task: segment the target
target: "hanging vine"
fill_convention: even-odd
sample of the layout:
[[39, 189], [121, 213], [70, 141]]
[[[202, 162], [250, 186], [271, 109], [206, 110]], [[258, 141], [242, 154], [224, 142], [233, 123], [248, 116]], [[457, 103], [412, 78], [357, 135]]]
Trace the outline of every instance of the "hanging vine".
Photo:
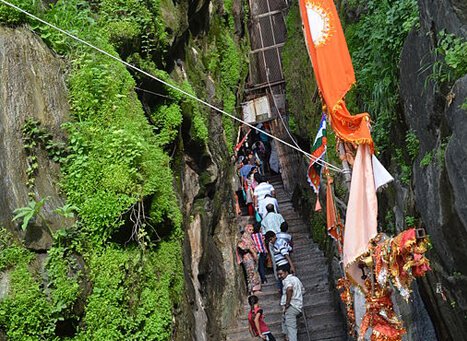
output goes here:
[[26, 172], [28, 179], [26, 183], [29, 190], [28, 197], [32, 200], [36, 200], [34, 191], [35, 185], [35, 181], [39, 167], [38, 158], [35, 152], [37, 147], [41, 147], [46, 151], [48, 156], [53, 162], [63, 163], [67, 153], [65, 143], [61, 142], [55, 141], [51, 133], [48, 132], [45, 128], [41, 127], [40, 122], [32, 118], [28, 118], [23, 125], [22, 130], [22, 137], [26, 154], [27, 166]]

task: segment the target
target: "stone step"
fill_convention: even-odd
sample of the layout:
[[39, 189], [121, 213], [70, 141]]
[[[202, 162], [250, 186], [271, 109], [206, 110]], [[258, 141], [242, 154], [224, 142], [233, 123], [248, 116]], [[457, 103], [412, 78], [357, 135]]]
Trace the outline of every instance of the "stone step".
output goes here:
[[[314, 329], [309, 324], [314, 320], [308, 316], [313, 316], [326, 315], [330, 314], [338, 316], [331, 303], [326, 303], [328, 304], [317, 307], [305, 307], [305, 312], [307, 317], [307, 321], [310, 329]], [[272, 328], [272, 326], [281, 324], [283, 317], [282, 307], [280, 307], [274, 311], [265, 311], [264, 314], [265, 318], [265, 322]], [[247, 310], [246, 310], [243, 318], [238, 322], [248, 325], [247, 316]], [[333, 321], [335, 325], [342, 325], [342, 322], [338, 319], [334, 318]], [[314, 325], [314, 327], [321, 329], [326, 329], [328, 325], [324, 326], [318, 325]]]
[[[312, 302], [323, 302], [326, 300], [332, 300], [333, 296], [328, 290], [324, 291], [309, 291], [308, 288], [304, 298], [305, 302], [311, 301]], [[261, 306], [264, 306], [265, 311], [267, 305], [268, 309], [272, 306], [279, 304], [281, 295], [277, 291], [273, 286], [273, 293], [266, 295], [264, 294], [258, 295]], [[247, 311], [248, 305], [246, 299], [244, 306]]]
[[312, 240], [307, 237], [301, 237], [297, 239], [295, 238], [295, 234], [291, 233], [292, 235], [293, 248], [293, 252], [295, 252], [295, 254], [310, 254], [310, 253], [322, 255], [324, 258], [324, 254], [317, 244], [315, 244]]
[[321, 250], [310, 248], [307, 252], [306, 247], [300, 248], [295, 246], [296, 244], [294, 243], [294, 247], [293, 251], [291, 255], [292, 260], [298, 263], [299, 262], [304, 261], [308, 264], [311, 265], [315, 265], [318, 263], [325, 262], [326, 260]]
[[[304, 297], [304, 304], [305, 310], [307, 315], [315, 315], [333, 311], [335, 310], [335, 305], [334, 307], [335, 300], [329, 292], [323, 292], [311, 295], [306, 294]], [[270, 297], [268, 300], [260, 296], [260, 303], [262, 307], [266, 307], [268, 308], [263, 308], [265, 312], [265, 316], [267, 315], [270, 321], [275, 320], [269, 315], [278, 313], [282, 313], [282, 308], [280, 305], [280, 299], [279, 295], [275, 295], [275, 297]], [[248, 314], [244, 313], [239, 320], [246, 320]], [[249, 304], [244, 304], [244, 311], [248, 312], [249, 308]]]
[[[300, 275], [300, 269], [296, 269], [299, 274], [297, 276], [301, 281], [307, 291], [311, 290], [313, 286], [317, 283], [321, 283], [323, 280], [327, 280], [328, 275], [327, 271], [320, 270], [319, 272], [307, 273]], [[276, 281], [273, 276], [268, 277], [268, 282], [263, 284], [262, 286], [263, 296], [266, 292], [266, 290], [270, 290], [271, 293], [276, 293]], [[314, 294], [311, 291], [310, 294]]]
[[[334, 290], [329, 282], [329, 272], [327, 260], [323, 253], [310, 237], [310, 223], [304, 220], [294, 208], [289, 194], [285, 192], [280, 176], [270, 178], [270, 182], [275, 188], [280, 212], [289, 225], [289, 232], [292, 236], [294, 241], [294, 251], [290, 254], [296, 267], [298, 276], [307, 290], [304, 296], [304, 309], [309, 330], [310, 340], [307, 336], [304, 319], [300, 318], [298, 322], [299, 329], [298, 340], [303, 341], [338, 341], [348, 340], [343, 319], [336, 303], [337, 295], [331, 290]], [[284, 340], [281, 330], [282, 314], [282, 308], [280, 304], [281, 293], [279, 293], [271, 268], [266, 270], [268, 283], [263, 284], [261, 293], [258, 292], [259, 302], [265, 313], [265, 319], [277, 340]], [[248, 331], [247, 314], [249, 307], [245, 299], [243, 310], [238, 317], [237, 326], [227, 330], [227, 340], [259, 340], [250, 336]], [[252, 219], [241, 217], [240, 221], [244, 224], [249, 223]]]
[[[347, 340], [345, 326], [339, 318], [337, 318], [338, 314], [337, 312], [331, 312], [311, 317], [307, 315], [307, 324], [305, 324], [303, 316], [297, 319], [298, 335], [298, 340], [307, 340], [306, 326], [308, 326], [308, 331], [312, 340], [325, 340], [333, 338], [340, 340]], [[251, 337], [248, 331], [248, 324], [245, 319], [243, 323], [247, 328], [240, 326], [235, 329], [231, 329], [227, 338], [227, 340], [250, 340]], [[281, 340], [282, 336], [281, 321], [267, 322], [268, 316], [265, 314], [265, 321], [276, 339]], [[323, 321], [325, 323], [317, 323]]]

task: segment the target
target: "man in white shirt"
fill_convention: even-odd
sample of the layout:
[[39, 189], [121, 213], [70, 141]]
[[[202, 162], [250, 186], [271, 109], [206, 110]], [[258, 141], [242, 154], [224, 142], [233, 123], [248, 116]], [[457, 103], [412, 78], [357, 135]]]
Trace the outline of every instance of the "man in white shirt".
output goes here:
[[254, 205], [257, 211], [259, 210], [260, 202], [264, 199], [267, 194], [273, 196], [275, 195], [275, 191], [273, 186], [268, 183], [263, 176], [258, 173], [257, 172], [254, 176], [256, 181], [258, 184], [255, 188], [254, 193]]
[[275, 213], [274, 210], [275, 209], [273, 204], [268, 204], [266, 207], [267, 213], [263, 218], [261, 222], [262, 229], [262, 233], [265, 234], [269, 231], [273, 231], [273, 232], [277, 233], [281, 232], [280, 228], [281, 224], [285, 221], [282, 215], [278, 213]]
[[283, 308], [283, 312], [284, 316], [282, 324], [283, 333], [287, 336], [287, 341], [297, 341], [297, 317], [302, 312], [303, 304], [303, 295], [305, 292], [305, 288], [299, 279], [295, 275], [290, 274], [287, 267], [279, 267], [277, 271], [278, 276], [282, 281], [283, 285], [281, 301], [281, 305]]
[[279, 213], [279, 208], [277, 199], [273, 197], [269, 194], [266, 194], [263, 200], [261, 200], [258, 208], [258, 212], [261, 216], [263, 219], [267, 213], [266, 206], [270, 204], [272, 204], [274, 207], [274, 211], [275, 213]]

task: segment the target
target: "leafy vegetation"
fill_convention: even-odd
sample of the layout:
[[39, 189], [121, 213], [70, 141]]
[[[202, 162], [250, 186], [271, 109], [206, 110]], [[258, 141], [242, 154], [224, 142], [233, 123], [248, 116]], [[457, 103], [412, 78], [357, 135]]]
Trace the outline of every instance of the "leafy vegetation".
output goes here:
[[421, 160], [420, 163], [420, 167], [426, 167], [432, 163], [433, 157], [433, 151], [432, 151], [425, 153], [425, 154]]
[[[50, 249], [44, 266], [31, 266], [35, 257], [21, 245], [9, 242], [0, 249], [0, 268], [9, 271], [11, 286], [7, 297], [0, 302], [0, 325], [9, 338], [16, 340], [56, 339], [56, 324], [66, 319], [76, 320], [74, 340], [168, 340], [172, 334], [173, 308], [180, 300], [183, 284], [181, 237], [181, 215], [173, 187], [173, 176], [167, 151], [178, 136], [184, 118], [190, 119], [194, 138], [204, 144], [208, 136], [205, 116], [197, 103], [163, 87], [168, 98], [158, 103], [150, 113], [145, 113], [134, 91], [135, 81], [125, 67], [63, 36], [47, 26], [35, 22], [2, 5], [0, 9], [0, 21], [11, 26], [28, 22], [47, 44], [70, 63], [68, 82], [72, 121], [64, 125], [68, 135], [67, 144], [58, 143], [36, 120], [24, 122], [23, 137], [30, 160], [30, 188], [33, 193], [35, 171], [39, 167], [34, 151], [39, 147], [47, 151], [51, 159], [60, 163], [63, 174], [61, 187], [69, 202], [54, 212], [65, 217], [77, 216], [78, 223], [71, 229], [54, 232], [54, 246]], [[34, 1], [16, 0], [16, 4], [77, 35], [114, 55], [118, 53], [172, 84], [178, 84], [159, 68], [164, 66], [163, 58], [171, 40], [160, 14], [159, 1], [59, 1], [46, 6]], [[148, 198], [152, 199], [146, 218], [150, 223], [146, 227], [167, 231], [157, 246], [148, 232], [145, 250], [136, 246], [123, 247], [110, 242], [113, 234], [121, 230], [127, 209]], [[43, 201], [35, 199], [28, 207], [17, 210], [15, 219], [22, 220], [24, 229], [38, 215]], [[186, 92], [195, 93], [190, 84], [186, 81], [178, 83]], [[76, 314], [75, 305], [84, 298], [84, 313]], [[85, 280], [91, 283], [90, 292], [82, 292]], [[47, 277], [47, 288], [42, 287]]]
[[88, 258], [91, 270], [90, 276], [94, 286], [92, 294], [88, 297], [86, 314], [83, 321], [87, 327], [79, 333], [77, 340], [126, 340], [130, 338], [134, 340], [169, 340], [172, 333], [171, 327], [172, 321], [172, 304], [179, 302], [183, 284], [183, 277], [181, 259], [181, 249], [179, 241], [167, 241], [160, 244], [157, 251], [144, 254], [137, 248], [123, 249], [113, 246], [107, 248], [100, 253], [95, 253]]
[[345, 26], [345, 32], [355, 71], [357, 82], [356, 86], [351, 92], [347, 98], [349, 109], [354, 112], [368, 111], [375, 122], [373, 126], [373, 137], [378, 148], [382, 151], [389, 147], [389, 132], [396, 118], [397, 106], [399, 102], [399, 78], [398, 69], [403, 43], [408, 33], [418, 22], [418, 8], [416, 0], [404, 0], [400, 1], [390, 0], [372, 0], [368, 1], [354, 0], [348, 4], [353, 8], [365, 9], [358, 21]]
[[8, 274], [10, 286], [8, 295], [0, 301], [0, 324], [4, 329], [9, 339], [16, 340], [22, 340], [53, 339], [54, 325], [54, 321], [51, 307], [48, 303], [45, 293], [40, 288], [40, 280], [36, 274], [30, 272], [29, 265], [34, 258], [33, 254], [16, 242], [11, 235], [6, 230], [2, 229], [1, 233], [0, 250], [0, 267], [3, 271], [8, 270]]
[[[60, 187], [68, 202], [53, 212], [64, 217], [77, 219], [75, 225], [53, 232], [54, 243], [45, 261], [38, 262], [33, 254], [17, 243], [0, 236], [0, 269], [7, 272], [12, 284], [6, 298], [0, 302], [0, 328], [13, 340], [58, 339], [57, 325], [65, 321], [71, 324], [71, 340], [168, 340], [172, 336], [173, 311], [180, 302], [184, 283], [182, 263], [182, 217], [174, 190], [170, 153], [177, 147], [180, 131], [188, 126], [191, 138], [202, 148], [209, 135], [206, 111], [195, 101], [165, 86], [158, 88], [162, 96], [143, 108], [134, 90], [136, 86], [144, 86], [149, 80], [139, 74], [132, 75], [120, 64], [7, 7], [0, 5], [0, 23], [12, 26], [26, 23], [57, 53], [68, 63], [67, 79], [72, 119], [63, 126], [67, 134], [66, 143], [56, 140], [38, 121], [28, 120], [23, 124], [23, 138], [30, 168], [28, 175], [31, 203], [15, 212], [25, 229], [40, 213], [41, 200], [34, 196], [35, 175], [39, 167], [36, 154], [39, 148], [46, 151], [50, 159], [60, 164], [62, 172]], [[233, 34], [232, 2], [226, 2], [224, 16], [213, 16], [212, 29], [205, 38], [210, 57], [187, 67], [188, 78], [165, 72], [170, 45], [180, 33], [173, 30], [182, 28], [184, 19], [174, 17], [181, 6], [170, 1], [104, 0], [62, 0], [45, 3], [32, 0], [12, 0], [15, 4], [111, 53], [124, 59], [191, 94], [206, 94], [205, 74], [207, 69], [216, 89], [214, 101], [223, 106], [226, 111], [234, 113], [237, 100], [237, 91], [246, 74], [246, 43]], [[114, 242], [115, 236], [126, 229], [135, 229], [145, 242], [123, 245]], [[234, 125], [230, 119], [223, 119], [227, 141], [232, 148], [234, 139]], [[144, 216], [134, 227], [128, 217], [142, 202], [150, 204], [139, 212]], [[202, 78], [193, 72], [203, 72]]]
[[36, 201], [36, 196], [34, 191], [35, 185], [35, 179], [39, 167], [37, 155], [35, 154], [35, 150], [39, 147], [45, 149], [50, 159], [56, 162], [63, 162], [66, 152], [65, 144], [62, 141], [58, 142], [54, 140], [52, 134], [48, 133], [47, 130], [41, 127], [39, 122], [30, 118], [24, 122], [22, 129], [22, 134], [23, 144], [27, 157], [28, 168], [25, 170], [28, 177], [27, 185], [29, 190], [28, 196], [32, 201]]
[[409, 227], [414, 227], [416, 223], [416, 221], [415, 217], [411, 216], [406, 216], [405, 218], [405, 222], [408, 228]]
[[434, 162], [436, 162], [437, 165], [442, 168], [445, 166], [445, 157], [446, 149], [448, 145], [450, 138], [451, 137], [447, 137], [443, 139], [438, 147], [428, 152], [426, 152], [420, 162], [420, 167], [426, 168], [424, 167], [426, 167]]
[[451, 84], [456, 80], [467, 74], [467, 41], [464, 39], [448, 33], [444, 29], [438, 33], [437, 45], [434, 51], [436, 61], [427, 67], [431, 67], [431, 75], [428, 79], [433, 79], [438, 85]]
[[[287, 38], [282, 54], [282, 61], [284, 74], [286, 81], [286, 91], [288, 111], [291, 118], [289, 122], [295, 133], [300, 136], [313, 139], [314, 137], [312, 132], [316, 131], [321, 117], [321, 106], [317, 92], [317, 88], [313, 74], [312, 67], [303, 37], [301, 26], [302, 24], [298, 4], [293, 3], [286, 18]], [[312, 100], [315, 95], [316, 100]]]
[[405, 140], [406, 144], [407, 151], [412, 161], [418, 156], [420, 142], [417, 136], [413, 130], [409, 130], [406, 134]]
[[409, 164], [404, 155], [404, 152], [400, 149], [396, 149], [393, 158], [395, 162], [399, 169], [398, 175], [400, 180], [402, 184], [407, 185], [409, 185], [411, 180], [412, 172], [412, 168], [411, 163]]
[[30, 201], [26, 207], [22, 207], [17, 209], [15, 209], [14, 213], [15, 215], [13, 219], [13, 221], [20, 219], [22, 220], [22, 223], [21, 228], [25, 231], [30, 221], [34, 218], [38, 216], [40, 216], [40, 212], [47, 198], [42, 198], [41, 200], [37, 201]]
[[33, 259], [33, 255], [14, 240], [12, 235], [4, 228], [0, 226], [0, 271], [4, 271], [12, 267], [19, 262], [29, 263]]

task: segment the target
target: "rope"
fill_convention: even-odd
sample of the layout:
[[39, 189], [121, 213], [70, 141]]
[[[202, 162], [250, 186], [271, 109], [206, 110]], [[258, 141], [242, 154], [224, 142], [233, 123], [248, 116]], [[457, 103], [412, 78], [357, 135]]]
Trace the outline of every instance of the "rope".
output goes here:
[[156, 96], [165, 98], [169, 99], [174, 100], [172, 97], [162, 94], [147, 90], [139, 87], [135, 87], [135, 89], [143, 92], [151, 94]]
[[[302, 153], [310, 159], [314, 159], [319, 164], [321, 160], [289, 143], [249, 123], [244, 121], [233, 115], [187, 92], [182, 89], [163, 80], [115, 56], [104, 50], [99, 48], [84, 40], [50, 23], [5, 0], [0, 0], [0, 2], [54, 29], [79, 42], [87, 46], [132, 69], [175, 90], [200, 103], [245, 125], [262, 133], [271, 138], [276, 140], [289, 147]], [[329, 168], [337, 172], [343, 172], [343, 170], [333, 165], [323, 161], [323, 163], [328, 164]]]

